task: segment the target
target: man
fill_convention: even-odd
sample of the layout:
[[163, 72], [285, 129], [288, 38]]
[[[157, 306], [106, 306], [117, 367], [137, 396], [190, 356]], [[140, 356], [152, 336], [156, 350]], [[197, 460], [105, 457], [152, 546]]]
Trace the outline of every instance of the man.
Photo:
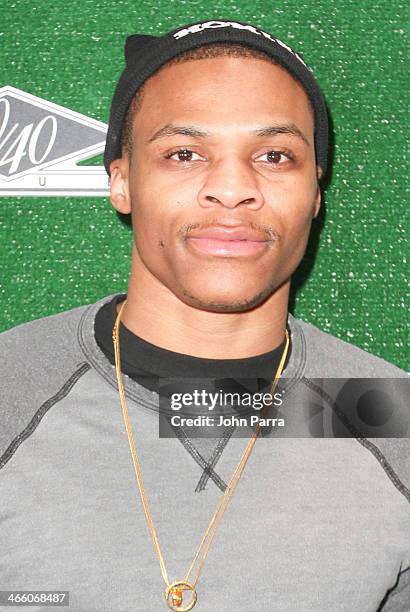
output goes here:
[[[312, 223], [321, 208], [320, 182], [327, 165], [327, 115], [321, 91], [301, 57], [279, 40], [251, 25], [230, 21], [211, 21], [182, 27], [162, 37], [135, 35], [126, 40], [126, 65], [113, 99], [105, 156], [111, 180], [111, 202], [117, 211], [132, 214], [133, 238], [131, 272], [127, 294], [107, 296], [96, 303], [19, 326], [1, 335], [3, 366], [0, 478], [1, 589], [68, 590], [72, 611], [155, 611], [164, 609], [300, 611], [407, 611], [410, 606], [410, 480], [408, 439], [392, 427], [389, 439], [365, 434], [352, 409], [359, 400], [354, 379], [384, 380], [394, 405], [401, 413], [405, 372], [294, 317], [287, 311], [291, 277], [303, 257]], [[160, 401], [168, 388], [192, 389], [191, 380], [203, 379], [220, 392], [234, 388], [275, 389], [279, 376], [284, 400], [279, 413], [285, 426], [252, 438], [250, 428], [235, 438], [229, 424], [217, 435], [201, 437], [200, 430], [171, 424], [170, 411], [163, 410], [174, 437], [158, 437]], [[367, 432], [381, 431], [367, 422]]]

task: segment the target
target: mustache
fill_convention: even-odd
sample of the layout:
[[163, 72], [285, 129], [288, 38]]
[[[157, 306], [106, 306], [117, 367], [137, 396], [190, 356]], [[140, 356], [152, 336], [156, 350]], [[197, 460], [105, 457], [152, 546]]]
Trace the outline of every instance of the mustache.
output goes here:
[[[201, 230], [213, 226], [219, 225], [218, 219], [212, 219], [207, 221], [202, 222], [184, 223], [177, 231], [177, 235], [186, 238], [194, 231], [199, 229]], [[268, 241], [279, 241], [281, 237], [275, 228], [271, 226], [266, 226], [251, 222], [246, 223], [238, 220], [238, 224], [243, 228], [247, 228], [264, 233]]]

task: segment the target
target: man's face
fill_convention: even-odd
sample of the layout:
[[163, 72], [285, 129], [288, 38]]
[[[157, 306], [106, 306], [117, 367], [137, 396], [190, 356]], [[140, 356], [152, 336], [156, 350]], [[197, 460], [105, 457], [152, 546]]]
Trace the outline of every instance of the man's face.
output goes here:
[[192, 60], [163, 68], [146, 82], [141, 106], [134, 119], [132, 152], [111, 164], [111, 200], [120, 212], [132, 212], [135, 251], [134, 256], [138, 268], [187, 304], [202, 309], [223, 312], [247, 310], [260, 304], [290, 278], [304, 254], [312, 219], [319, 211], [320, 199], [315, 162], [313, 118], [304, 89], [283, 69], [267, 61], [250, 58], [219, 57], [210, 59]]

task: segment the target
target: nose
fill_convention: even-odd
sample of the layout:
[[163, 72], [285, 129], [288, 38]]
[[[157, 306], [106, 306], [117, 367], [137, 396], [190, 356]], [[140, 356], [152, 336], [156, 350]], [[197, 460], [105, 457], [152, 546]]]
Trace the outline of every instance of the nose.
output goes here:
[[209, 208], [217, 205], [221, 205], [227, 208], [234, 208], [241, 204], [245, 205], [252, 210], [257, 210], [263, 206], [264, 199], [259, 187], [255, 174], [251, 167], [245, 162], [234, 157], [230, 157], [216, 163], [210, 168], [203, 185], [198, 194], [198, 201], [201, 206], [205, 208]]

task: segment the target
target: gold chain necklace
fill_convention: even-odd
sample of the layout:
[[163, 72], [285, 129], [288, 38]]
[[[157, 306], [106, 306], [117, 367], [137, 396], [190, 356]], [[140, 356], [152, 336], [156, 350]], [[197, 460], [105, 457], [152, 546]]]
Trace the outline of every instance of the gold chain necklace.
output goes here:
[[[196, 585], [209, 548], [223, 514], [240, 478], [260, 431], [259, 422], [255, 429], [217, 507], [198, 548], [196, 554], [184, 579], [170, 583], [155, 529], [149, 509], [136, 449], [128, 414], [124, 389], [122, 381], [119, 339], [119, 325], [122, 312], [127, 300], [125, 300], [120, 309], [113, 328], [113, 339], [117, 380], [123, 415], [131, 454], [141, 498], [146, 517], [160, 565], [162, 575], [167, 586], [164, 595], [165, 601], [170, 609], [176, 612], [185, 612], [191, 610], [197, 601]], [[270, 390], [273, 396], [284, 366], [289, 346], [289, 337], [287, 329], [285, 329], [286, 343]], [[189, 582], [189, 577], [203, 547], [204, 551], [194, 580]], [[188, 604], [183, 605], [183, 591], [191, 591], [191, 599]], [[262, 415], [268, 406], [261, 410]]]

